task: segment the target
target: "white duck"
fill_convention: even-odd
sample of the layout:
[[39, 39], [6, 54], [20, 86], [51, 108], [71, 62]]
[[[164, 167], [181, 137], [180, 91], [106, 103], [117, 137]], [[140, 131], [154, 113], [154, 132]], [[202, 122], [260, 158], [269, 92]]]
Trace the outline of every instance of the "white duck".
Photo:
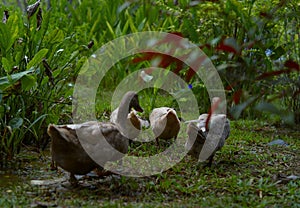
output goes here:
[[[110, 122], [104, 123], [95, 121], [91, 121], [80, 124], [58, 125], [50, 124], [48, 127], [48, 134], [52, 139], [51, 148], [52, 160], [59, 166], [70, 173], [70, 181], [72, 185], [77, 185], [77, 181], [73, 174], [84, 175], [96, 168], [103, 168], [99, 164], [103, 164], [108, 161], [115, 161], [120, 159], [127, 153], [129, 141], [122, 133], [119, 126]], [[140, 108], [135, 92], [129, 92], [124, 95], [120, 105], [120, 112], [127, 111], [132, 107]], [[119, 114], [119, 119], [127, 120], [127, 113]], [[90, 157], [90, 153], [93, 153], [93, 158], [98, 160], [96, 162]], [[122, 127], [122, 122], [120, 124]]]
[[[210, 166], [212, 165], [214, 155], [215, 155], [216, 151], [220, 150], [224, 145], [225, 144], [225, 140], [229, 137], [230, 131], [230, 122], [227, 118], [225, 114], [201, 114], [198, 119], [193, 121], [189, 123], [187, 129], [188, 139], [185, 145], [186, 149], [190, 150], [189, 151], [188, 154], [197, 159], [199, 158], [200, 153], [202, 150], [208, 134], [211, 128], [221, 128], [221, 124], [225, 123], [223, 131], [220, 136], [218, 144], [217, 144], [215, 149], [212, 154], [208, 157], [209, 161], [207, 165]], [[219, 99], [218, 97], [214, 98], [213, 97], [212, 106], [216, 105]]]
[[159, 145], [158, 138], [162, 139], [167, 140], [174, 138], [176, 139], [178, 134], [180, 130], [180, 121], [178, 118], [175, 110], [171, 108], [165, 107], [161, 107], [159, 108], [154, 108], [149, 117], [150, 123], [150, 125], [155, 136], [156, 141], [157, 145]]

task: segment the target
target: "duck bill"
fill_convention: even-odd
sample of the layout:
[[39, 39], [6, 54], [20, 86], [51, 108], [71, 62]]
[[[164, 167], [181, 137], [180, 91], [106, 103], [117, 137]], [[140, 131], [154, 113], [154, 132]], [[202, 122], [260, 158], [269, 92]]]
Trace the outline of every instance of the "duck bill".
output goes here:
[[137, 105], [139, 106], [134, 107], [135, 110], [142, 113], [143, 112], [143, 108], [142, 110], [141, 106]]

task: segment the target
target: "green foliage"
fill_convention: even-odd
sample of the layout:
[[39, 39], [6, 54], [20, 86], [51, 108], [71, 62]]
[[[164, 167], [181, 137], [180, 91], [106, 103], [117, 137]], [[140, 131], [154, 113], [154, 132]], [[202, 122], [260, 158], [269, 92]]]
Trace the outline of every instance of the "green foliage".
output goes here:
[[[189, 1], [185, 0], [175, 1], [133, 1], [119, 0], [111, 1], [103, 0], [81, 1], [41, 1], [38, 5], [32, 0], [27, 3], [35, 7], [30, 15], [25, 13], [28, 4], [18, 1], [18, 8], [14, 0], [6, 0], [0, 7], [0, 14], [7, 10], [9, 15], [6, 22], [0, 23], [0, 134], [2, 141], [0, 147], [1, 153], [10, 158], [19, 151], [21, 143], [34, 145], [40, 149], [46, 146], [48, 142], [46, 128], [49, 123], [57, 123], [70, 122], [73, 85], [79, 70], [94, 50], [113, 39], [127, 34], [144, 31], [178, 32], [199, 46], [214, 63], [223, 81], [227, 95], [229, 110], [232, 118], [252, 118], [262, 116], [261, 111], [270, 118], [269, 112], [278, 116], [286, 123], [300, 122], [300, 98], [299, 69], [300, 55], [298, 1], [294, 0], [281, 2], [273, 1], [267, 2], [259, 0], [247, 1]], [[137, 64], [132, 63], [133, 57], [128, 57], [115, 65], [106, 75], [99, 87], [98, 98], [106, 98], [103, 100], [97, 99], [97, 117], [107, 119], [110, 110], [110, 95], [118, 84], [130, 73], [151, 65], [149, 61]], [[177, 108], [177, 104], [164, 93], [153, 89], [141, 92], [146, 106], [146, 116], [154, 106], [165, 105]], [[210, 105], [206, 89], [200, 78], [193, 77], [190, 82], [200, 107], [200, 112], [207, 111]], [[184, 78], [188, 72], [185, 65], [178, 74]], [[163, 97], [167, 97], [165, 103], [161, 103]], [[172, 70], [173, 65], [171, 63], [167, 70]]]
[[[198, 25], [196, 29], [201, 35], [196, 36], [192, 34], [195, 30], [183, 31], [190, 38], [196, 37], [195, 42], [199, 42], [207, 55], [211, 57], [220, 74], [228, 93], [229, 106], [234, 105], [229, 111], [235, 119], [241, 116], [254, 118], [260, 115], [254, 109], [263, 109], [259, 107], [252, 108], [261, 101], [266, 102], [278, 109], [275, 114], [281, 116], [284, 122], [291, 123], [299, 123], [299, 105], [300, 101], [299, 74], [300, 69], [299, 64], [299, 46], [300, 48], [299, 36], [296, 28], [300, 21], [299, 15], [296, 15], [295, 10], [300, 4], [296, 1], [279, 2], [247, 1], [231, 1], [220, 1], [216, 3], [207, 2], [203, 4], [199, 3], [193, 7], [187, 7], [185, 13], [190, 14], [188, 18], [194, 21], [200, 21], [201, 23], [194, 22], [193, 25]], [[284, 115], [292, 115], [293, 119], [286, 119]], [[187, 22], [183, 20], [182, 26]], [[190, 18], [195, 16], [199, 18]]]
[[0, 23], [1, 38], [0, 51], [1, 64], [0, 77], [1, 102], [0, 115], [0, 129], [1, 141], [0, 150], [6, 157], [11, 158], [20, 150], [21, 144], [30, 144], [42, 149], [48, 142], [48, 138], [45, 131], [48, 123], [56, 123], [61, 119], [66, 119], [63, 114], [70, 114], [70, 98], [72, 91], [69, 86], [83, 61], [84, 54], [79, 58], [80, 52], [85, 53], [81, 45], [74, 44], [62, 29], [56, 28], [49, 28], [55, 20], [51, 18], [51, 12], [45, 12], [40, 30], [37, 25], [38, 17], [36, 13], [31, 16], [26, 18], [19, 10], [13, 10], [10, 8], [1, 8], [1, 13], [5, 10], [9, 10], [9, 17], [6, 23]]

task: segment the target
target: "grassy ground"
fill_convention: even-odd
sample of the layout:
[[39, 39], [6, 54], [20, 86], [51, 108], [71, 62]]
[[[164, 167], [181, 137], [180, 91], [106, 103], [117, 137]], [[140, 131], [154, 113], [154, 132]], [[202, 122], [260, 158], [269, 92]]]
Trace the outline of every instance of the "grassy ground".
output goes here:
[[[203, 168], [203, 164], [198, 164], [188, 156], [172, 168], [158, 175], [142, 178], [134, 178], [121, 176], [109, 176], [101, 178], [93, 177], [84, 177], [79, 179], [80, 187], [74, 189], [64, 188], [60, 182], [66, 180], [66, 173], [60, 171], [50, 171], [50, 158], [48, 153], [36, 154], [31, 151], [20, 155], [17, 163], [5, 163], [0, 170], [0, 207], [44, 207], [49, 206], [70, 207], [97, 207], [101, 206], [118, 207], [230, 207], [300, 207], [300, 139], [300, 131], [271, 125], [265, 122], [249, 121], [233, 121], [232, 126], [232, 132], [224, 147], [215, 157], [215, 164], [210, 168]], [[267, 143], [279, 138], [284, 140], [289, 146], [268, 146]], [[47, 185], [33, 185], [33, 180], [49, 181]], [[298, 179], [293, 180], [288, 177], [293, 176]]]

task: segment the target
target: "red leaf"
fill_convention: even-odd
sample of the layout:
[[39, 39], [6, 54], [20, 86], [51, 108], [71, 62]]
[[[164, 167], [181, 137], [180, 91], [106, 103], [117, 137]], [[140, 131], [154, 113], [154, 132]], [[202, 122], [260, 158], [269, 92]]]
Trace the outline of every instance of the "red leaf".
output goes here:
[[186, 80], [188, 83], [191, 79], [196, 73], [191, 67], [190, 67], [187, 72], [186, 75]]
[[233, 100], [235, 104], [238, 104], [240, 100], [242, 93], [243, 92], [242, 89], [240, 89], [236, 91], [233, 95]]
[[218, 45], [216, 49], [222, 51], [231, 52], [236, 54], [238, 52], [232, 47], [227, 45], [221, 44], [219, 45]]
[[270, 13], [264, 12], [260, 12], [260, 16], [270, 19], [272, 18], [272, 15]]
[[209, 44], [207, 43], [203, 45], [200, 45], [199, 48], [202, 49], [206, 48], [211, 49], [213, 47]]
[[183, 68], [184, 63], [182, 62], [177, 62], [176, 65], [176, 67], [174, 71], [172, 71], [176, 74], [178, 74]]
[[162, 40], [157, 42], [155, 45], [163, 44], [168, 43], [174, 44], [174, 49], [180, 48], [184, 48], [183, 47], [181, 43], [181, 40], [183, 40], [183, 35], [179, 32], [171, 32], [167, 34]]
[[208, 57], [207, 57], [205, 55], [201, 56], [201, 57], [190, 64], [190, 67], [187, 73], [186, 74], [186, 81], [189, 82], [193, 76], [194, 76], [201, 66], [202, 64]]
[[234, 84], [230, 84], [226, 86], [225, 89], [227, 91], [233, 91], [233, 88]]
[[213, 103], [208, 113], [208, 115], [205, 126], [206, 129], [210, 129], [208, 127], [210, 119], [215, 110], [217, 109], [221, 101], [221, 99], [218, 99], [217, 101]]
[[145, 61], [149, 61], [153, 59], [155, 56], [160, 55], [161, 55], [161, 54], [154, 52], [140, 52], [143, 53], [143, 56], [134, 58], [132, 61], [133, 63], [137, 63]]
[[223, 39], [220, 44], [216, 47], [216, 50], [229, 52], [232, 53], [239, 55], [240, 53], [240, 49], [235, 39], [233, 38], [225, 38], [227, 39]]
[[287, 60], [284, 65], [286, 67], [292, 69], [296, 69], [298, 72], [300, 69], [300, 68], [299, 64], [291, 60]]
[[166, 68], [171, 65], [174, 60], [174, 58], [168, 55], [162, 54], [161, 57], [161, 61], [159, 65], [159, 67], [164, 68]]
[[265, 78], [273, 76], [277, 76], [281, 74], [287, 74], [292, 72], [293, 71], [300, 71], [300, 67], [299, 66], [296, 62], [290, 60], [285, 62], [285, 66], [289, 68], [287, 69], [279, 70], [270, 72], [266, 72], [257, 77], [256, 80], [260, 80]]

